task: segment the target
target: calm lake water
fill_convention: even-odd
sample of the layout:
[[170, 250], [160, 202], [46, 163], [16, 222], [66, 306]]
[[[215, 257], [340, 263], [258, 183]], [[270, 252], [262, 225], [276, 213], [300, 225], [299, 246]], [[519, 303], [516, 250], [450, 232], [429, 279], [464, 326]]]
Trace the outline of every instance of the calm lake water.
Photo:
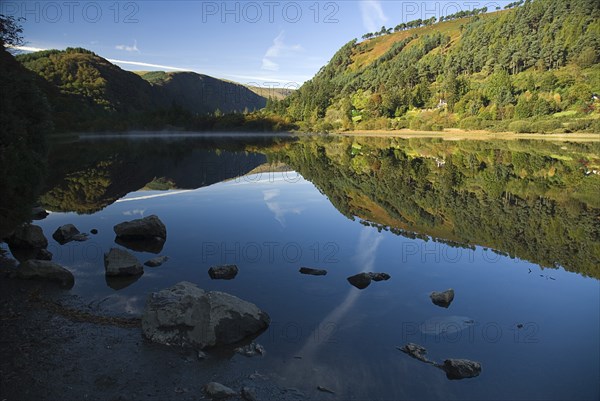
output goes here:
[[[75, 273], [75, 286], [69, 291], [117, 315], [140, 315], [147, 295], [186, 279], [207, 290], [225, 291], [256, 304], [271, 315], [272, 325], [257, 340], [268, 352], [260, 361], [260, 371], [276, 372], [288, 386], [307, 392], [318, 384], [335, 391], [335, 395], [320, 393], [322, 399], [595, 399], [600, 398], [600, 176], [594, 172], [600, 162], [599, 144], [514, 141], [508, 142], [446, 142], [436, 139], [422, 139], [237, 136], [93, 136], [53, 144], [46, 187], [40, 201], [52, 214], [38, 222], [49, 239], [53, 260]], [[130, 250], [142, 262], [158, 255], [168, 255], [169, 261], [132, 281], [106, 281], [102, 255], [115, 245], [114, 224], [154, 214], [168, 227], [165, 247]], [[482, 363], [481, 376], [457, 381], [448, 380], [443, 372], [395, 349], [410, 341], [427, 347], [429, 359], [466, 358]], [[87, 241], [59, 245], [50, 237], [57, 227], [71, 222], [83, 232], [99, 231]], [[363, 271], [389, 273], [391, 280], [371, 283], [364, 291], [351, 286], [345, 278]], [[241, 272], [231, 281], [211, 280], [206, 270], [220, 264], [237, 264]], [[432, 304], [429, 293], [454, 288], [456, 298], [447, 309]], [[297, 272], [302, 265], [328, 270], [327, 276], [307, 276]]]

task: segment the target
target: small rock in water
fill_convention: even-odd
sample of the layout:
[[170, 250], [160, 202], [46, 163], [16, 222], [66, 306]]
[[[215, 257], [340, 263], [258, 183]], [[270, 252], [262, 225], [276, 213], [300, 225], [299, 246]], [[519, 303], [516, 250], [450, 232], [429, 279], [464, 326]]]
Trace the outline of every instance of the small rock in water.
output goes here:
[[252, 343], [248, 345], [236, 348], [235, 351], [236, 352], [240, 354], [248, 357], [252, 357], [258, 355], [263, 355], [267, 354], [265, 349], [262, 345], [253, 342], [254, 343]]
[[136, 257], [124, 250], [116, 248], [111, 248], [109, 252], [104, 255], [104, 263], [106, 276], [134, 276], [143, 274], [143, 267]]
[[367, 273], [360, 273], [353, 276], [347, 278], [350, 284], [359, 289], [363, 289], [368, 287], [371, 283], [371, 276]]
[[144, 218], [121, 223], [114, 226], [114, 231], [117, 237], [132, 239], [148, 239], [157, 237], [165, 240], [167, 237], [166, 228], [163, 222], [155, 215], [152, 215]]
[[63, 245], [75, 239], [73, 238], [81, 233], [73, 224], [66, 224], [61, 226], [56, 229], [52, 236], [59, 244]]
[[48, 246], [48, 242], [40, 226], [28, 224], [24, 224], [16, 229], [10, 237], [6, 241], [11, 248], [45, 248]]
[[391, 277], [389, 274], [385, 273], [369, 273], [369, 275], [373, 281], [379, 282], [380, 281], [386, 281], [390, 279]]
[[75, 234], [71, 239], [73, 241], [82, 242], [87, 240], [89, 239], [89, 235], [86, 233]]
[[441, 307], [448, 308], [452, 302], [454, 298], [454, 289], [449, 289], [442, 292], [435, 292], [435, 291], [430, 294], [431, 299], [434, 304]]
[[299, 271], [301, 274], [319, 276], [323, 276], [327, 274], [327, 271], [323, 269], [318, 269], [306, 267], [301, 267]]
[[413, 343], [409, 343], [402, 347], [396, 347], [401, 351], [405, 353], [414, 358], [427, 363], [434, 363], [425, 356], [427, 352], [426, 348], [417, 344]]
[[465, 359], [446, 359], [443, 365], [440, 366], [441, 369], [445, 371], [448, 379], [453, 380], [460, 380], [460, 379], [477, 377], [481, 372], [481, 364], [477, 362]]
[[231, 397], [237, 395], [237, 392], [230, 388], [219, 383], [215, 382], [210, 382], [205, 386], [204, 391], [209, 397], [217, 399], [221, 399]]
[[214, 280], [215, 279], [232, 280], [231, 279], [235, 278], [239, 271], [237, 265], [223, 265], [219, 266], [215, 266], [211, 267], [208, 271], [209, 276]]
[[96, 229], [92, 229], [91, 228], [90, 233], [94, 235], [98, 234], [98, 230]]
[[144, 265], [151, 267], [156, 267], [160, 266], [164, 263], [169, 260], [168, 256], [160, 256], [151, 259], [145, 262]]
[[525, 326], [522, 324], [518, 324], [515, 326], [519, 329], [521, 329]]

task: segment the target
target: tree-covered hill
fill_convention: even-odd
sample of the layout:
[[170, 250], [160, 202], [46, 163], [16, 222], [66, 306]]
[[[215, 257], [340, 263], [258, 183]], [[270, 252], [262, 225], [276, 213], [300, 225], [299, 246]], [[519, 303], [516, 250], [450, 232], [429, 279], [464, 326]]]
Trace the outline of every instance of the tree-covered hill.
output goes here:
[[142, 72], [138, 73], [141, 77], [152, 84], [164, 97], [170, 104], [174, 103], [187, 110], [194, 113], [211, 113], [219, 110], [224, 113], [252, 111], [264, 108], [266, 104], [266, 98], [255, 93], [245, 86], [237, 83], [218, 79], [208, 76], [191, 72]]
[[124, 70], [92, 52], [81, 48], [69, 48], [63, 51], [51, 50], [15, 56], [22, 65], [42, 78], [38, 84], [50, 102], [54, 124], [58, 131], [146, 128], [162, 128], [166, 125], [188, 126], [193, 124], [195, 120], [209, 114], [231, 113], [257, 110], [265, 106], [268, 100], [240, 84], [190, 72], [172, 73], [158, 72], [135, 73]]
[[486, 13], [480, 10], [471, 17], [449, 16], [438, 22], [431, 20], [399, 24], [396, 28], [365, 35], [366, 41], [353, 40], [342, 47], [314, 78], [285, 100], [268, 105], [270, 111], [303, 123], [306, 129], [328, 130], [337, 129], [388, 129], [409, 128], [423, 130], [438, 130], [449, 127], [508, 130], [520, 132], [565, 132], [582, 130], [600, 131], [600, 102], [596, 94], [600, 93], [600, 3], [594, 0], [530, 0], [514, 4], [512, 9]]

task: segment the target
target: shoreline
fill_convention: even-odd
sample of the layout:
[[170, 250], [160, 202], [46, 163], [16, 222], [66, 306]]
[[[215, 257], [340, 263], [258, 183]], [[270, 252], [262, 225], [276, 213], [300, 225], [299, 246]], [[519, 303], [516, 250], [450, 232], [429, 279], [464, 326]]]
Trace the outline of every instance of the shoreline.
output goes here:
[[438, 138], [449, 141], [464, 140], [519, 140], [523, 139], [555, 141], [564, 142], [600, 142], [600, 133], [581, 133], [559, 134], [522, 134], [511, 132], [494, 132], [482, 130], [470, 131], [458, 129], [448, 129], [441, 132], [431, 131], [421, 131], [406, 129], [400, 130], [363, 130], [335, 132], [331, 135], [365, 137], [394, 137], [406, 139], [415, 138]]

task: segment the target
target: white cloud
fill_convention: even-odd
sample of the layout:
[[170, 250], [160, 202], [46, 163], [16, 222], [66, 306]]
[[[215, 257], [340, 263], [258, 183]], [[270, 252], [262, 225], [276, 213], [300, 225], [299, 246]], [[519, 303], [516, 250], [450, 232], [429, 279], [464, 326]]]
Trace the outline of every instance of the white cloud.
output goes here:
[[275, 200], [280, 196], [280, 189], [271, 189], [269, 190], [263, 190], [263, 196], [264, 200], [268, 208], [274, 215], [275, 219], [279, 222], [282, 227], [286, 227], [286, 220], [285, 216], [289, 214], [293, 214], [300, 215], [304, 210], [305, 208], [294, 205], [289, 202], [283, 202]]
[[140, 62], [127, 61], [114, 59], [107, 59], [109, 62], [117, 64], [122, 64], [139, 66], [146, 67], [165, 69], [171, 70], [182, 71], [192, 71], [189, 69], [181, 68], [177, 67], [162, 65], [148, 63]]
[[363, 21], [363, 25], [368, 32], [372, 32], [379, 31], [382, 25], [384, 25], [388, 20], [384, 12], [380, 1], [376, 0], [364, 0], [360, 2], [361, 13]]
[[140, 53], [140, 51], [137, 46], [137, 42], [138, 41], [134, 40], [134, 44], [133, 46], [123, 45], [122, 44], [120, 45], [115, 46], [115, 47], [117, 50], [121, 50], [129, 52], [136, 52]]
[[304, 50], [302, 46], [298, 44], [294, 45], [289, 45], [285, 44], [284, 39], [284, 33], [282, 30], [277, 37], [273, 40], [273, 44], [268, 49], [263, 57], [261, 69], [271, 71], [279, 71], [279, 64], [273, 60], [288, 57], [293, 57], [298, 53]]

